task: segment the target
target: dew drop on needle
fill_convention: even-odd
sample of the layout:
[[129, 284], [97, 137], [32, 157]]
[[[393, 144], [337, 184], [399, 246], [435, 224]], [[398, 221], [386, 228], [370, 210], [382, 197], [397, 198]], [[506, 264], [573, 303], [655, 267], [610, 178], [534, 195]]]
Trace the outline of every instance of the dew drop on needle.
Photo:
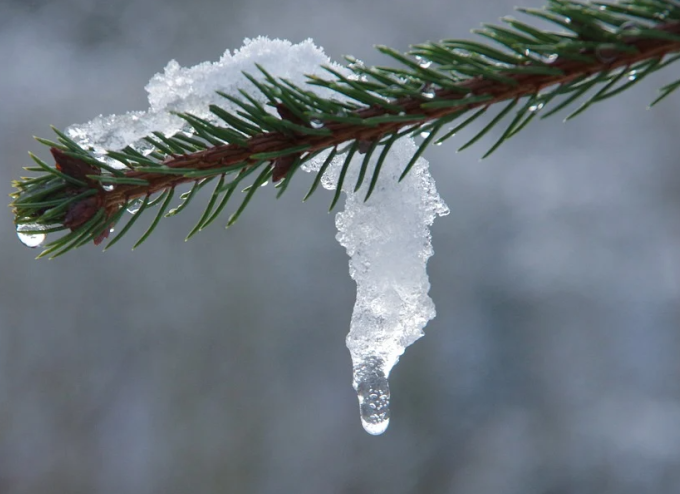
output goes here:
[[141, 199], [136, 199], [129, 203], [127, 210], [132, 215], [136, 214], [139, 210], [143, 202]]
[[26, 246], [32, 248], [39, 247], [44, 241], [47, 236], [39, 231], [44, 229], [41, 225], [35, 224], [19, 224], [16, 229], [19, 240]]

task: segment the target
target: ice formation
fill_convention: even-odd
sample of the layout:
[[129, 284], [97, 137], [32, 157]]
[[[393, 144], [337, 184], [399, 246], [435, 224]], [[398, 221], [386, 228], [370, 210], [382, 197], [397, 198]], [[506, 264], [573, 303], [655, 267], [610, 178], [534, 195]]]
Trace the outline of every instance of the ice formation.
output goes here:
[[[381, 179], [368, 202], [363, 202], [368, 181], [356, 193], [353, 188], [364, 156], [356, 156], [347, 173], [344, 189], [347, 195], [345, 210], [336, 215], [337, 239], [347, 250], [350, 260], [350, 274], [357, 284], [357, 297], [347, 341], [353, 364], [353, 384], [359, 399], [362, 424], [370, 434], [383, 433], [389, 422], [389, 373], [406, 347], [422, 336], [424, 325], [435, 316], [434, 306], [428, 295], [429, 285], [425, 264], [432, 253], [429, 228], [436, 216], [447, 214], [448, 209], [437, 194], [425, 160], [419, 159], [408, 176], [400, 183], [397, 179], [416, 150], [413, 139], [403, 138], [395, 143], [383, 165]], [[261, 63], [274, 77], [284, 77], [297, 84], [305, 83], [305, 74], [321, 74], [321, 64], [332, 64], [327, 56], [309, 40], [295, 45], [287, 41], [259, 38], [246, 41], [243, 47], [232, 55], [228, 51], [215, 63], [206, 62], [193, 67], [183, 68], [173, 60], [166, 67], [164, 73], [155, 75], [147, 85], [150, 107], [147, 111], [131, 112], [124, 115], [101, 116], [88, 123], [69, 127], [66, 132], [72, 139], [103, 157], [104, 149], [118, 150], [130, 144], [143, 153], [150, 152], [149, 145], [140, 139], [154, 131], [169, 135], [186, 130], [185, 122], [170, 112], [188, 112], [203, 118], [216, 119], [207, 109], [211, 103], [233, 111], [233, 104], [216, 94], [215, 90], [236, 95], [241, 88], [264, 104], [266, 100], [242, 74], [244, 70], [257, 78], [260, 74], [255, 65]], [[323, 177], [322, 184], [329, 189], [334, 189], [344, 156], [338, 156]], [[318, 170], [325, 157], [321, 155], [303, 167], [308, 171]], [[330, 95], [326, 89], [315, 88], [321, 95]], [[348, 73], [343, 67], [333, 64], [337, 70]]]
[[[421, 158], [402, 182], [397, 179], [417, 149], [413, 139], [404, 138], [397, 141], [390, 151], [381, 171], [381, 179], [369, 200], [365, 202], [367, 183], [355, 193], [354, 187], [364, 156], [355, 156], [342, 185], [347, 197], [344, 211], [336, 214], [337, 239], [346, 249], [350, 259], [350, 274], [357, 284], [357, 295], [346, 343], [351, 355], [353, 367], [353, 385], [358, 395], [362, 425], [369, 434], [382, 434], [389, 424], [390, 393], [388, 379], [391, 370], [407, 347], [423, 335], [423, 328], [435, 315], [434, 305], [428, 294], [430, 286], [426, 270], [427, 259], [434, 253], [431, 246], [429, 228], [436, 216], [449, 214], [448, 208], [436, 192], [434, 181], [429, 173], [427, 161]], [[339, 157], [322, 178], [323, 187], [331, 189], [335, 188], [343, 159]], [[377, 158], [373, 157], [369, 169], [373, 168]]]
[[[120, 115], [99, 116], [88, 123], [73, 125], [66, 129], [66, 134], [82, 146], [91, 148], [101, 157], [106, 149], [118, 150], [130, 145], [145, 154], [151, 151], [151, 145], [141, 139], [155, 130], [168, 136], [188, 129], [187, 123], [171, 112], [187, 112], [212, 121], [223, 123], [209, 111], [209, 105], [215, 104], [227, 110], [236, 111], [238, 107], [226, 99], [218, 95], [216, 91], [237, 95], [239, 89], [243, 89], [264, 105], [267, 101], [243, 75], [243, 70], [259, 79], [263, 78], [255, 64], [263, 65], [270, 74], [276, 77], [284, 77], [296, 84], [303, 84], [306, 80], [305, 74], [329, 75], [320, 68], [322, 64], [331, 65], [338, 70], [344, 70], [342, 66], [335, 64], [310, 40], [295, 44], [285, 40], [271, 40], [265, 37], [246, 39], [243, 47], [231, 54], [228, 49], [217, 62], [206, 62], [190, 67], [181, 67], [174, 59], [168, 63], [163, 72], [153, 76], [145, 88], [148, 93], [149, 109], [145, 111], [135, 111]], [[329, 91], [323, 88], [317, 88], [320, 95], [330, 95]], [[121, 166], [118, 162], [111, 161], [110, 165]], [[276, 115], [276, 111], [270, 107], [272, 114]]]

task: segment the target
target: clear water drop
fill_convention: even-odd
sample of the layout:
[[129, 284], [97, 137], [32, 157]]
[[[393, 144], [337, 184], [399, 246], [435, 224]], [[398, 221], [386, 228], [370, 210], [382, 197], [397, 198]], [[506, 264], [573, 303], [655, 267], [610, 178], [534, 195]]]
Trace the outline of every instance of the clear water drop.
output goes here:
[[140, 198], [133, 200], [127, 207], [127, 211], [132, 215], [136, 214], [139, 210], [143, 202]]
[[310, 121], [310, 126], [315, 129], [319, 129], [324, 127], [324, 125], [322, 121], [317, 119], [313, 119], [311, 120]]
[[537, 112], [541, 110], [544, 106], [544, 104], [545, 103], [541, 102], [530, 106], [528, 109], [529, 112]]
[[263, 182], [260, 186], [260, 187], [264, 187], [268, 185], [269, 181], [267, 181]]
[[19, 224], [16, 228], [18, 239], [26, 246], [32, 248], [38, 247], [43, 243], [46, 238], [46, 234], [37, 232], [37, 231], [45, 229], [42, 225], [34, 224]]
[[102, 184], [102, 186], [103, 190], [109, 192], [114, 190], [115, 186], [116, 185], [110, 184]]
[[424, 131], [420, 133], [420, 135], [422, 138], [426, 138], [429, 137], [431, 132], [429, 131]]
[[637, 79], [638, 75], [638, 71], [637, 70], [633, 70], [629, 72], [628, 79], [629, 81], [633, 81]]
[[434, 98], [436, 94], [433, 88], [428, 88], [422, 92], [422, 95], [426, 98], [430, 99]]
[[543, 62], [548, 64], [552, 63], [556, 61], [558, 57], [558, 54], [541, 54], [540, 57]]
[[429, 60], [425, 58], [420, 56], [416, 56], [416, 61], [417, 59], [418, 65], [422, 68], [427, 68], [431, 66], [432, 62]]
[[375, 435], [382, 434], [387, 428], [389, 424], [390, 412], [389, 408], [390, 402], [390, 392], [388, 379], [385, 370], [384, 361], [377, 357], [368, 357], [353, 368], [353, 385], [357, 393], [360, 409], [360, 416], [363, 428], [370, 434]]

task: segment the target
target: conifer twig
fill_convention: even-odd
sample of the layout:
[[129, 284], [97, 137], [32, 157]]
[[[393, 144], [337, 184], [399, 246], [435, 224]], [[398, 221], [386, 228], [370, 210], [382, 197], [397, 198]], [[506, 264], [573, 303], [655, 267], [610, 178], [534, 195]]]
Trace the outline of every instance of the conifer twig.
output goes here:
[[[461, 149], [471, 145], [519, 108], [498, 140], [484, 157], [525, 127], [545, 105], [552, 107], [541, 116], [549, 116], [596, 88], [600, 88], [567, 118], [577, 115], [596, 102], [612, 97], [680, 58], [680, 5], [670, 0], [630, 0], [614, 4], [551, 0], [543, 10], [519, 9], [525, 13], [560, 25], [561, 32], [542, 31], [508, 17], [504, 27], [485, 25], [477, 33], [501, 45], [501, 49], [470, 41], [451, 40], [415, 45], [407, 56], [386, 47], [377, 48], [401, 64], [399, 68], [369, 67], [349, 57], [352, 78], [325, 66], [332, 78], [309, 77], [308, 85], [300, 87], [272, 76], [261, 66], [262, 79], [246, 76], [277, 112], [278, 117], [244, 91], [240, 96], [222, 95], [239, 109], [231, 113], [219, 107], [210, 107], [220, 124], [188, 114], [179, 114], [192, 128], [192, 135], [178, 134], [169, 138], [158, 132], [144, 139], [155, 148], [148, 156], [131, 147], [109, 153], [122, 167], [111, 167], [59, 131], [57, 142], [38, 139], [50, 147], [56, 164], [54, 169], [34, 156], [40, 176], [15, 182], [14, 211], [17, 225], [35, 225], [36, 232], [63, 227], [72, 232], [46, 245], [43, 254], [58, 255], [90, 241], [101, 242], [132, 202], [144, 198], [142, 207], [131, 221], [136, 221], [141, 212], [162, 202], [161, 211], [137, 245], [147, 238], [168, 206], [177, 185], [194, 183], [181, 205], [167, 215], [178, 213], [201, 187], [216, 178], [220, 178], [205, 211], [190, 236], [211, 223], [247, 175], [260, 170], [256, 183], [263, 183], [268, 177], [283, 182], [278, 194], [282, 194], [296, 169], [325, 150], [336, 150], [344, 143], [351, 143], [350, 153], [366, 153], [357, 189], [367, 171], [368, 158], [380, 147], [384, 147], [379, 162], [397, 137], [418, 132], [429, 133], [401, 178], [447, 122], [456, 122], [455, 128], [437, 140], [442, 142], [483, 114], [492, 105], [506, 101], [510, 103]], [[321, 98], [311, 90], [314, 85], [329, 89], [345, 99]], [[680, 86], [680, 81], [665, 86], [655, 104]], [[230, 224], [235, 220], [257, 190], [252, 186]], [[372, 175], [367, 200], [381, 173], [378, 165]], [[149, 199], [158, 192], [164, 195], [156, 201]]]

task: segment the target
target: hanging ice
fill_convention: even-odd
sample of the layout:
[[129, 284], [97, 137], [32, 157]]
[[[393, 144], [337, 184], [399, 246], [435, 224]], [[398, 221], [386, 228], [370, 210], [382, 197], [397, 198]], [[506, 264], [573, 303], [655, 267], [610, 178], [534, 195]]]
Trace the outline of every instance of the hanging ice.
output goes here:
[[[357, 297], [347, 341], [353, 364], [353, 382], [358, 394], [363, 426], [370, 434], [381, 434], [388, 425], [390, 395], [388, 381], [389, 373], [406, 347], [422, 336], [424, 326], [436, 313], [428, 295], [429, 285], [426, 269], [427, 259], [432, 255], [429, 227], [437, 215], [447, 214], [448, 210], [437, 194], [425, 160], [419, 159], [410, 174], [400, 184], [397, 179], [416, 150], [413, 139], [403, 138], [395, 143], [384, 163], [379, 185], [368, 202], [363, 201], [368, 181], [356, 194], [353, 190], [363, 156], [356, 156], [345, 180], [347, 197], [345, 210], [337, 215], [338, 239], [350, 256], [350, 273], [357, 283]], [[146, 156], [151, 150], [150, 145], [141, 139], [156, 130], [169, 136], [184, 129], [185, 122], [172, 112], [188, 112], [203, 118], [216, 119], [207, 109], [211, 103], [233, 111], [237, 110], [233, 104], [216, 94], [217, 90], [233, 95], [242, 88], [265, 106], [267, 100], [242, 74], [242, 70], [261, 78], [255, 64], [262, 64], [274, 77], [284, 77], [297, 85], [306, 82], [305, 74], [327, 75], [320, 66], [326, 64], [349, 76], [347, 68], [331, 63], [326, 55], [309, 40], [294, 45], [287, 41], [258, 38], [246, 41], [243, 47], [232, 55], [227, 51], [216, 63], [207, 62], [185, 69], [173, 60], [167, 65], [164, 72], [153, 77], [147, 86], [150, 106], [148, 110], [97, 118], [88, 123], [69, 127], [66, 132], [75, 141], [102, 156], [106, 149], [118, 150], [130, 145]], [[325, 188], [334, 188], [343, 156], [326, 173], [323, 181]], [[317, 169], [323, 160], [322, 155], [306, 166], [307, 170]], [[316, 87], [315, 92], [330, 97], [330, 91]], [[315, 127], [322, 122], [312, 122]]]
[[[436, 216], [448, 214], [448, 209], [437, 193], [426, 161], [421, 158], [402, 182], [398, 182], [398, 178], [416, 150], [415, 142], [407, 137], [395, 143], [383, 165], [379, 184], [368, 201], [364, 202], [367, 183], [356, 193], [354, 188], [363, 157], [355, 157], [345, 179], [343, 189], [347, 195], [345, 210], [336, 215], [337, 239], [347, 250], [350, 260], [350, 274], [357, 284], [357, 297], [346, 342], [351, 355], [353, 366], [353, 384], [358, 396], [362, 425], [369, 434], [381, 434], [388, 427], [390, 395], [388, 379], [391, 370], [407, 347], [423, 335], [423, 328], [435, 315], [434, 305], [428, 294], [430, 285], [426, 271], [427, 260], [433, 253], [431, 245], [429, 228]], [[337, 181], [343, 157], [338, 157], [322, 179], [325, 188], [333, 189]], [[373, 157], [369, 170], [376, 164]]]

